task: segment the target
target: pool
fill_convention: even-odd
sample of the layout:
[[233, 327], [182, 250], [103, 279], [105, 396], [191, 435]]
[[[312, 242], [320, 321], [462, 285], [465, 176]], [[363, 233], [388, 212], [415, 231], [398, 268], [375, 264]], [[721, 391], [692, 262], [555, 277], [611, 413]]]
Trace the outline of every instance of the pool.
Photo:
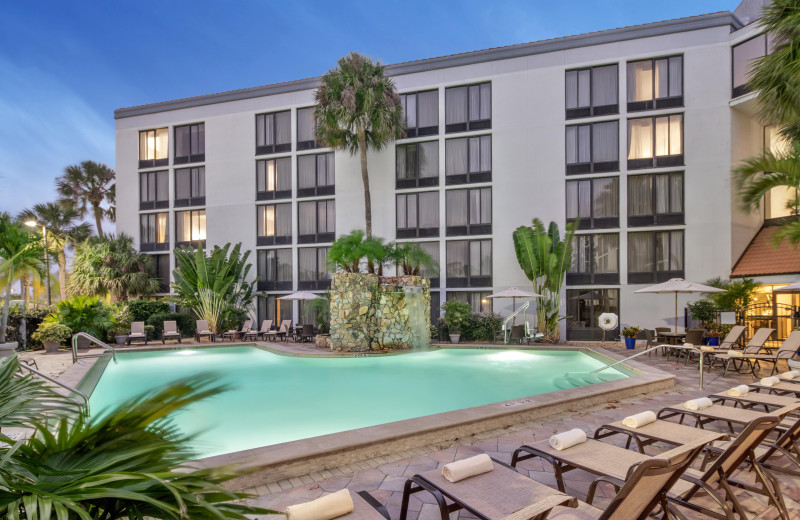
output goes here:
[[[197, 434], [194, 447], [200, 457], [206, 457], [308, 438], [542, 394], [588, 383], [582, 378], [565, 377], [566, 373], [586, 373], [604, 365], [603, 361], [581, 351], [447, 349], [406, 354], [362, 357], [297, 357], [276, 354], [253, 346], [141, 352], [118, 352], [116, 362], [108, 362], [90, 397], [91, 410], [95, 414], [148, 390], [199, 373], [215, 373], [220, 382], [232, 386], [230, 391], [194, 405], [176, 417], [176, 423], [183, 432]], [[603, 372], [603, 381], [626, 378], [624, 373], [610, 369]]]

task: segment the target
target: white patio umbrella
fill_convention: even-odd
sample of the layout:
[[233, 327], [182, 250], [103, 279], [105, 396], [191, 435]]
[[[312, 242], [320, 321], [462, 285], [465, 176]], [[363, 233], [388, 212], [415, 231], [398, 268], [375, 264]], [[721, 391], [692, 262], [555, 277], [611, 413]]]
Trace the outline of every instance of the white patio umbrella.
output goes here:
[[[298, 291], [293, 293], [277, 298], [278, 299], [276, 316], [280, 317], [280, 300], [301, 301], [313, 300], [321, 297], [317, 294], [305, 291]], [[303, 313], [301, 311], [301, 316], [304, 320]]]
[[[512, 298], [512, 306], [515, 312], [516, 310], [516, 298], [523, 298], [527, 299], [534, 298], [541, 298], [541, 295], [528, 291], [521, 290], [515, 286], [510, 288], [487, 296], [487, 298], [491, 298], [495, 299], [500, 298]], [[516, 316], [513, 321], [515, 322]]]
[[685, 280], [681, 278], [674, 278], [665, 282], [634, 291], [636, 293], [674, 293], [675, 297], [675, 327], [674, 332], [677, 333], [678, 311], [678, 293], [703, 293], [726, 292], [722, 289], [713, 287]]
[[800, 282], [799, 282], [797, 283], [796, 283], [785, 286], [779, 288], [774, 290], [773, 292], [783, 292], [800, 291]]

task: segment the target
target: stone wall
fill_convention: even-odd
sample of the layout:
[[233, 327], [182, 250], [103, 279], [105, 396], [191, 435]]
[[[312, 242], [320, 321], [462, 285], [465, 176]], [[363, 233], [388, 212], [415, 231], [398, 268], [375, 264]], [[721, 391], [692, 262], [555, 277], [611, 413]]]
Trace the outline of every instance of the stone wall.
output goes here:
[[[331, 348], [335, 350], [356, 351], [375, 351], [387, 349], [407, 349], [417, 346], [427, 346], [429, 340], [430, 318], [430, 284], [428, 278], [416, 276], [379, 277], [373, 274], [349, 273], [335, 273], [332, 280], [331, 293]], [[407, 292], [407, 288], [416, 288]]]

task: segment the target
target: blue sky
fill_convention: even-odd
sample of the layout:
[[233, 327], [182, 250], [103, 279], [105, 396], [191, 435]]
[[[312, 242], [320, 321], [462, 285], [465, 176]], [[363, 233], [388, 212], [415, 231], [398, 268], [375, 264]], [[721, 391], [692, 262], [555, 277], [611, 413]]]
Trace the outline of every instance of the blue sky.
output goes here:
[[54, 180], [65, 166], [89, 159], [114, 165], [114, 130], [113, 109], [321, 75], [341, 56], [355, 49], [387, 64], [719, 11], [734, 10], [737, 0], [673, 0], [665, 3], [634, 0], [511, 1], [369, 2], [348, 1], [330, 2], [233, 0], [169, 0], [158, 2], [8, 0], [0, 3], [0, 208], [15, 214], [30, 205], [55, 199]]

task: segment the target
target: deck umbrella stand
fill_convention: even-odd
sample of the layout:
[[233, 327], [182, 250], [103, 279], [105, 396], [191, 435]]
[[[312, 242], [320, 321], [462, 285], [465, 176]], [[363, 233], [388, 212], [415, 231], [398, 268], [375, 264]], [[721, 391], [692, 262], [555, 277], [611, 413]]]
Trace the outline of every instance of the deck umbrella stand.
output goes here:
[[678, 313], [678, 293], [707, 293], [726, 292], [722, 289], [713, 287], [685, 280], [681, 278], [674, 278], [665, 282], [634, 291], [636, 293], [673, 293], [675, 304], [675, 315], [674, 332], [677, 333]]

